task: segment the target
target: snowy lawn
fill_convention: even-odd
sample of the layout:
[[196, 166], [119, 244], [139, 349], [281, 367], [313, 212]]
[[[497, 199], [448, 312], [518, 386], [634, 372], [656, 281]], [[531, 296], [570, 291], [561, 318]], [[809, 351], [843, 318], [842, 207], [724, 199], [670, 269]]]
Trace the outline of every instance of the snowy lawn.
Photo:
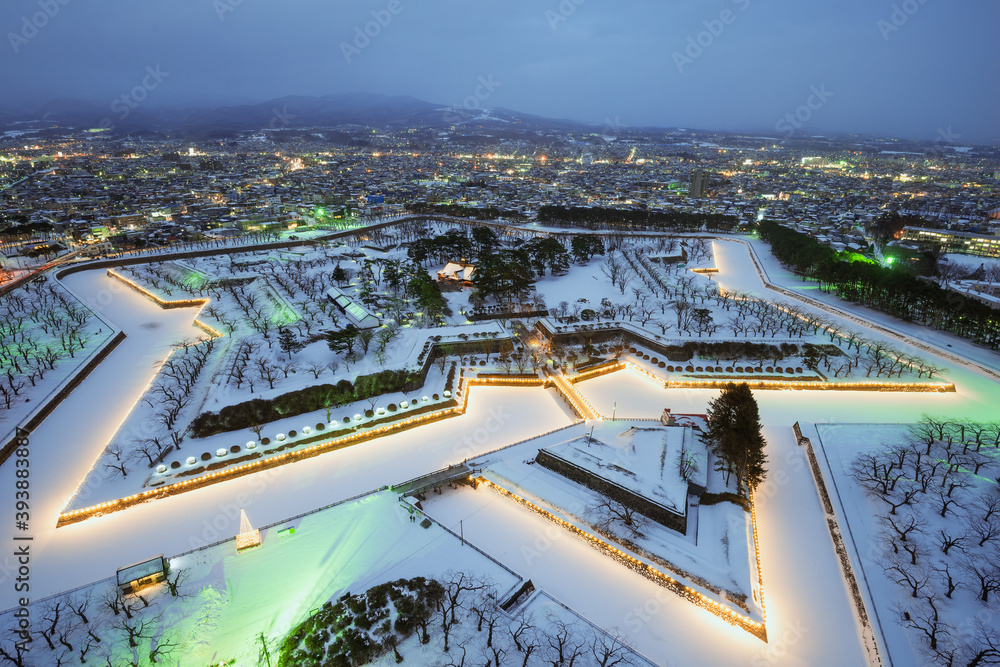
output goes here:
[[[753, 602], [757, 591], [756, 568], [749, 513], [731, 503], [700, 507], [695, 503], [688, 505], [685, 483], [681, 502], [689, 515], [687, 535], [649, 520], [641, 521], [638, 534], [615, 522], [603, 528], [611, 534], [617, 547], [653, 563], [655, 567], [705, 595], [730, 606], [738, 613], [761, 620], [761, 608]], [[634, 424], [619, 420], [578, 425], [471, 462], [485, 478], [591, 534], [599, 534], [593, 526], [603, 524], [600, 508], [604, 496], [532, 461], [538, 450], [563, 451], [587, 440], [593, 425], [595, 441], [614, 442], [630, 450], [629, 437], [620, 435]], [[638, 464], [651, 457], [640, 455], [634, 461], [630, 451], [620, 458], [608, 453], [607, 458], [598, 459], [600, 442], [594, 442], [593, 461], [578, 461], [605, 470]], [[657, 453], [646, 468], [659, 472], [659, 457]], [[688, 429], [669, 429], [660, 427], [660, 431], [680, 436]], [[650, 427], [650, 422], [638, 422], [635, 426]], [[711, 490], [726, 490], [720, 480], [712, 480], [723, 488]], [[744, 607], [732, 599], [745, 599]], [[675, 469], [677, 465], [672, 458], [668, 466]], [[648, 486], [651, 492], [658, 487], [651, 482]], [[428, 509], [433, 516], [433, 503]]]
[[[982, 603], [980, 581], [967, 568], [980, 558], [988, 579], [991, 566], [996, 579], [995, 546], [1000, 536], [1000, 527], [991, 537], [978, 502], [996, 494], [997, 452], [992, 440], [980, 450], [987, 460], [979, 475], [957, 471], [958, 481], [972, 482], [970, 486], [957, 486], [950, 495], [939, 495], [936, 477], [927, 490], [890, 515], [890, 504], [866, 492], [852, 473], [852, 464], [860, 454], [871, 454], [909, 442], [906, 424], [815, 424], [815, 435], [804, 432], [816, 445], [817, 455], [839, 518], [845, 542], [859, 575], [862, 594], [880, 625], [883, 640], [895, 665], [934, 663], [934, 651], [928, 651], [929, 631], [937, 635], [937, 651], [947, 656], [953, 651], [956, 664], [968, 664], [986, 641], [997, 642], [995, 618], [996, 586], [990, 602]], [[942, 623], [936, 628], [926, 598], [933, 597]], [[904, 610], [918, 627], [905, 628]], [[942, 539], [956, 540], [945, 553]], [[900, 542], [895, 529], [903, 530], [907, 540]], [[908, 483], [905, 478], [899, 482], [900, 495]], [[969, 521], [982, 529], [979, 533], [965, 523]], [[954, 445], [955, 453], [960, 456], [961, 445]], [[915, 549], [912, 560], [907, 548]], [[947, 504], [942, 518], [942, 500]], [[894, 541], [898, 554], [892, 555]], [[949, 580], [958, 588], [949, 589]], [[962, 457], [968, 467], [970, 457]], [[986, 636], [992, 627], [992, 639]]]
[[[233, 540], [170, 559], [171, 579], [179, 575], [178, 592], [182, 597], [172, 597], [163, 582], [144, 594], [151, 602], [148, 608], [132, 597], [136, 621], [148, 623], [147, 633], [157, 641], [175, 642], [173, 651], [159, 660], [166, 664], [256, 664], [259, 634], [264, 633], [272, 652], [287, 632], [326, 602], [349, 591], [361, 592], [378, 583], [417, 576], [444, 579], [449, 569], [492, 579], [501, 593], [510, 590], [520, 579], [435, 525], [425, 528], [409, 519], [408, 506], [400, 503], [394, 493], [385, 491], [261, 530], [262, 546], [237, 554]], [[116, 617], [102, 604], [103, 597], [114, 588], [112, 579], [77, 593], [77, 599], [91, 598], [87, 624], [77, 623], [64, 611], [64, 627], [71, 644], [81, 645], [88, 628], [103, 640], [92, 648], [93, 656], [110, 656], [112, 664], [123, 664], [131, 654], [126, 633], [120, 626], [123, 617]], [[37, 641], [31, 649], [32, 666], [51, 665], [64, 650], [61, 645], [52, 653]], [[151, 644], [146, 638], [134, 651], [144, 659]], [[39, 622], [49, 605], [43, 602], [32, 611]], [[13, 617], [4, 614], [3, 623], [8, 627]]]

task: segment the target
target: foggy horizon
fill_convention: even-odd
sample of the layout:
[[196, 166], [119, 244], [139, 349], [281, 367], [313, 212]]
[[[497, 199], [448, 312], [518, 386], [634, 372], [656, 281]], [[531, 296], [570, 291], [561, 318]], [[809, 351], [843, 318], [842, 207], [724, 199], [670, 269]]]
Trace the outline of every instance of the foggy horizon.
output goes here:
[[453, 0], [426, 6], [407, 0], [378, 0], [335, 8], [313, 0], [278, 6], [258, 6], [242, 0], [186, 0], [168, 5], [135, 6], [125, 0], [112, 0], [97, 7], [61, 0], [16, 1], [0, 8], [4, 42], [0, 49], [0, 83], [7, 92], [0, 108], [30, 111], [58, 98], [74, 98], [105, 106], [144, 83], [150, 68], [163, 72], [142, 101], [149, 109], [229, 106], [262, 103], [279, 97], [358, 93], [409, 96], [435, 104], [459, 106], [469, 99], [484, 107], [621, 128], [677, 127], [713, 131], [776, 134], [791, 126], [802, 135], [872, 134], [934, 141], [946, 130], [956, 144], [994, 142], [1000, 137], [995, 117], [1000, 101], [1000, 50], [990, 32], [1000, 21], [998, 4], [977, 0], [959, 8], [926, 0], [871, 3], [852, 0], [833, 6], [805, 6], [787, 1], [765, 6], [755, 0], [652, 6], [631, 0], [610, 6], [589, 0], [486, 2], [471, 10]]

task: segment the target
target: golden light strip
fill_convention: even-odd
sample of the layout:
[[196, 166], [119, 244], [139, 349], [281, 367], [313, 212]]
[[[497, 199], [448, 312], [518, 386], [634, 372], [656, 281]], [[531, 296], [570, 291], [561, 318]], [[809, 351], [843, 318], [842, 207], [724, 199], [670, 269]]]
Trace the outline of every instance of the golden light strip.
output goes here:
[[[693, 603], [709, 611], [734, 626], [742, 629], [767, 642], [765, 622], [758, 622], [680, 582], [650, 565], [615, 547], [605, 541], [497, 484], [480, 476], [469, 480], [479, 484], [484, 484], [489, 488], [587, 540], [591, 545], [622, 562], [635, 571]], [[760, 590], [762, 615], [764, 614], [763, 595], [763, 587], [761, 583]], [[758, 576], [760, 574], [758, 553]]]
[[762, 574], [761, 563], [755, 507], [753, 488], [751, 488], [748, 499], [750, 506], [752, 531], [754, 544], [758, 578], [758, 588], [760, 592], [760, 598], [759, 602], [763, 617], [766, 619], [766, 611], [764, 597], [763, 575]]
[[578, 416], [584, 419], [594, 419], [600, 416], [589, 402], [577, 391], [572, 386], [563, 376], [552, 376], [552, 383], [553, 385], [561, 395], [569, 401], [571, 406]]
[[956, 391], [955, 383], [936, 383], [924, 382], [916, 383], [864, 382], [842, 382], [798, 381], [758, 380], [749, 377], [733, 376], [710, 380], [666, 380], [651, 373], [631, 362], [625, 362], [628, 368], [642, 373], [655, 380], [664, 384], [666, 388], [720, 388], [729, 383], [734, 382], [740, 383], [745, 382], [752, 388], [765, 389], [830, 390], [867, 390], [916, 392], [923, 391], [952, 392]]
[[[142, 287], [133, 281], [126, 278], [120, 274], [109, 268], [107, 272], [108, 275], [121, 281], [129, 286], [163, 308], [192, 307], [200, 307], [198, 315], [212, 301], [208, 298], [194, 299], [186, 299], [170, 301], [166, 301]], [[196, 315], [194, 319], [194, 324], [210, 335], [216, 338], [224, 336], [223, 334], [209, 325], [199, 320]]]
[[[128, 496], [60, 514], [58, 518], [57, 527], [85, 520], [91, 517], [122, 510], [140, 503], [182, 493], [206, 486], [290, 463], [361, 441], [384, 436], [396, 431], [429, 422], [464, 414], [468, 405], [468, 392], [464, 391], [461, 405], [415, 416], [354, 434], [323, 441], [311, 446], [269, 456], [262, 459], [203, 474], [195, 478], [176, 482]], [[545, 381], [541, 378], [501, 378], [464, 378], [460, 386], [542, 386]], [[86, 475], [74, 492], [73, 498], [86, 480]], [[96, 464], [96, 459], [88, 474]]]

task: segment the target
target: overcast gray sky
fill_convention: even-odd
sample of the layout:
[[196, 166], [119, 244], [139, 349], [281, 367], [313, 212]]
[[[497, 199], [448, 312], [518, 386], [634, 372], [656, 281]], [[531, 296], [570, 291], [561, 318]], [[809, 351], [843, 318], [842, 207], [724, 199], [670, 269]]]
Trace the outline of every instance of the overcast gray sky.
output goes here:
[[933, 139], [946, 127], [966, 141], [1000, 140], [1000, 40], [1000, 4], [995, 0], [770, 0], [645, 1], [631, 0], [279, 0], [4, 0], [0, 12], [0, 87], [3, 107], [40, 103], [54, 97], [78, 97], [105, 104], [143, 82], [148, 66], [166, 73], [148, 95], [148, 105], [207, 104], [259, 101], [291, 94], [317, 95], [355, 91], [412, 95], [429, 101], [456, 104], [475, 93], [481, 78], [494, 82], [483, 105], [591, 122], [773, 132], [781, 118], [797, 112], [803, 133], [857, 131]]

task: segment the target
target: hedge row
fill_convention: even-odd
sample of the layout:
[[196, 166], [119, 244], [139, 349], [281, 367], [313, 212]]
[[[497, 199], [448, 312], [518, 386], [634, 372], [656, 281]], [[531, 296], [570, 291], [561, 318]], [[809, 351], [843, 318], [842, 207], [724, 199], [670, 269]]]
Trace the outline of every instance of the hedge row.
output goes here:
[[633, 345], [640, 345], [653, 351], [671, 362], [686, 362], [691, 360], [697, 355], [703, 359], [779, 359], [801, 355], [812, 349], [836, 357], [842, 353], [836, 345], [808, 343], [766, 343], [751, 341], [688, 341], [680, 345], [657, 342], [650, 338], [639, 336], [630, 330], [616, 327], [591, 331], [549, 332], [546, 327], [541, 328], [562, 344], [581, 344], [588, 342], [599, 346], [623, 335]]
[[264, 424], [284, 418], [357, 401], [386, 393], [415, 391], [423, 385], [424, 377], [419, 373], [403, 370], [386, 370], [376, 373], [358, 377], [353, 384], [344, 378], [335, 385], [327, 384], [318, 385], [286, 393], [271, 399], [254, 399], [222, 408], [218, 413], [206, 412], [197, 416], [191, 423], [191, 435], [197, 438], [207, 437], [219, 433], [242, 429], [258, 424]]

